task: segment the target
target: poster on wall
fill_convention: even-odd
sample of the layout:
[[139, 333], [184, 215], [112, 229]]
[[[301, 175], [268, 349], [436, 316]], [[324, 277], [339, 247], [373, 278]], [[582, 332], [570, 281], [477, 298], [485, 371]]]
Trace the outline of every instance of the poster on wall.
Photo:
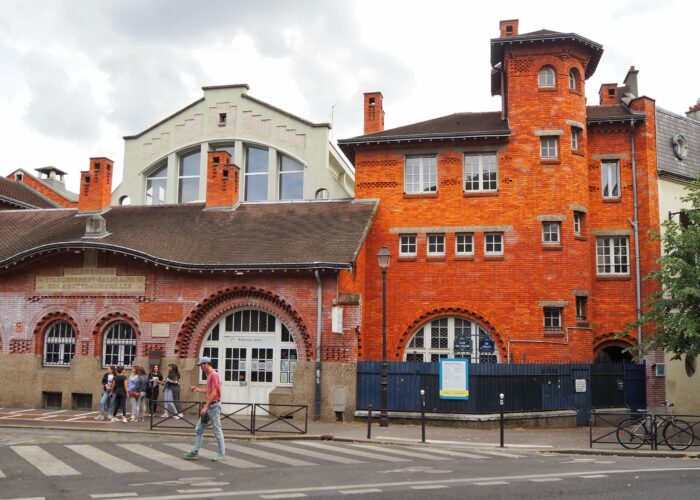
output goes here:
[[440, 377], [439, 394], [440, 399], [469, 400], [468, 369], [468, 359], [441, 359], [440, 364], [439, 379]]

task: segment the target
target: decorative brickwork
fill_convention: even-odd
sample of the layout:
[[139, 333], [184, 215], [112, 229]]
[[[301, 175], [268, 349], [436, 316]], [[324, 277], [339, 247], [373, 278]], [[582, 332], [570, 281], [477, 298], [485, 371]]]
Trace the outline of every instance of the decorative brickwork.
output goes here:
[[29, 339], [10, 339], [10, 354], [28, 354], [32, 352], [32, 341]]

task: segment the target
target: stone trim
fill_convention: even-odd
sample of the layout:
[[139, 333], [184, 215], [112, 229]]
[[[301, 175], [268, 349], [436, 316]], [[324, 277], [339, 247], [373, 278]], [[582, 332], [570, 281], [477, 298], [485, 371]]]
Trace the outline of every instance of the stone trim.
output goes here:
[[633, 234], [632, 230], [612, 229], [608, 230], [595, 230], [591, 231], [591, 235], [596, 236], [630, 236]]
[[505, 225], [503, 226], [453, 226], [431, 227], [394, 227], [389, 229], [390, 234], [420, 234], [443, 233], [481, 232], [505, 232], [514, 230], [512, 225]]
[[561, 308], [566, 307], [570, 304], [569, 303], [568, 301], [546, 300], [540, 300], [539, 302], [539, 306], [542, 307], [559, 307]]
[[609, 154], [592, 154], [591, 157], [594, 160], [615, 160], [628, 159], [628, 153], [611, 153]]
[[589, 292], [586, 290], [578, 289], [574, 289], [570, 291], [572, 295], [577, 296], [587, 297], [589, 296]]
[[564, 135], [564, 131], [559, 129], [535, 129], [534, 132], [535, 136], [560, 136]]
[[585, 130], [585, 125], [577, 121], [568, 119], [566, 120], [566, 124], [572, 126], [572, 127], [576, 127], [580, 129]]
[[569, 207], [572, 211], [576, 211], [581, 212], [585, 214], [587, 213], [587, 208], [584, 206], [576, 204], [570, 204]]
[[565, 215], [537, 215], [537, 220], [541, 222], [558, 222], [567, 220]]

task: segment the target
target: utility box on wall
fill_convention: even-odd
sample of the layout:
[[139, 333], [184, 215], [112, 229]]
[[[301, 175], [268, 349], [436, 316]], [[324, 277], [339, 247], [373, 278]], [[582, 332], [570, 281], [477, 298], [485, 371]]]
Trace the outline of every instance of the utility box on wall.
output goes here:
[[332, 311], [332, 333], [338, 333], [343, 334], [343, 308], [340, 306], [333, 306]]
[[332, 389], [332, 404], [334, 412], [345, 412], [347, 404], [347, 388], [340, 386], [334, 386]]

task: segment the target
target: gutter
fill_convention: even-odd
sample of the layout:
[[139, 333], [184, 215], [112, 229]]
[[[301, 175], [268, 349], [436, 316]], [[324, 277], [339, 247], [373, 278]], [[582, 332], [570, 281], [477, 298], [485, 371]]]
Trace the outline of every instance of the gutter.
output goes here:
[[[635, 251], [635, 274], [637, 321], [641, 319], [642, 314], [641, 297], [641, 280], [639, 238], [638, 203], [637, 171], [636, 168], [636, 154], [634, 133], [635, 131], [635, 122], [633, 117], [630, 124], [630, 135], [631, 155], [633, 182], [633, 220], [629, 221], [633, 228]], [[641, 349], [642, 343], [642, 327], [640, 323], [637, 328], [637, 337], [638, 345]]]
[[316, 334], [316, 360], [315, 395], [315, 411], [314, 420], [319, 421], [321, 418], [321, 354], [322, 314], [322, 296], [323, 288], [318, 269], [314, 273], [317, 283], [317, 312], [316, 319], [317, 323]]
[[474, 138], [498, 138], [511, 136], [511, 131], [488, 132], [484, 131], [476, 131], [478, 132], [466, 133], [443, 134], [406, 135], [402, 136], [387, 136], [383, 137], [359, 139], [348, 139], [336, 141], [340, 147], [345, 146], [391, 143], [398, 142], [426, 141], [445, 140], [456, 140]]

